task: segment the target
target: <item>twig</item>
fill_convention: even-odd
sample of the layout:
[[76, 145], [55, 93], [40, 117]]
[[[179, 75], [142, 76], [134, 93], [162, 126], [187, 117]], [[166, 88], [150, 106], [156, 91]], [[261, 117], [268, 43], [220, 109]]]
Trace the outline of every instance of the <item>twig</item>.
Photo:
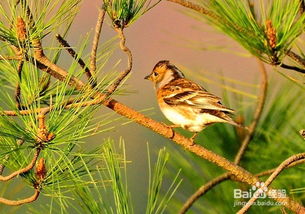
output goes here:
[[225, 20], [221, 17], [213, 12], [199, 5], [195, 4], [192, 2], [185, 0], [167, 0], [167, 1], [175, 3], [185, 7], [196, 11], [211, 18], [211, 20], [216, 21], [220, 23], [225, 23], [225, 24], [234, 28], [240, 32], [244, 33], [249, 36], [253, 37], [255, 35], [250, 34], [250, 32], [246, 29], [243, 28], [236, 24], [229, 22]]
[[99, 8], [99, 13], [95, 29], [95, 32], [93, 40], [91, 53], [90, 58], [90, 70], [93, 76], [94, 74], [95, 76], [96, 68], [96, 56], [98, 48], [99, 41], [102, 28], [105, 15], [105, 10], [102, 5], [102, 8]]
[[239, 164], [254, 134], [258, 123], [261, 116], [262, 112], [265, 102], [267, 93], [268, 83], [268, 78], [266, 69], [263, 63], [263, 62], [258, 59], [257, 60], [257, 61], [259, 65], [259, 70], [261, 74], [261, 79], [260, 90], [258, 98], [256, 110], [255, 110], [252, 122], [248, 128], [248, 132], [243, 141], [236, 156], [235, 157], [234, 162], [235, 164]]
[[[0, 116], [10, 116], [27, 115], [37, 113], [41, 113], [39, 114], [45, 115], [55, 108], [55, 106], [51, 106], [53, 105], [50, 106], [41, 108], [38, 108], [34, 110], [30, 110], [12, 111], [0, 111]], [[95, 105], [100, 104], [103, 102], [103, 99], [96, 99], [88, 101], [78, 102], [74, 99], [70, 100], [68, 100], [62, 103], [60, 106], [65, 109], [70, 109], [83, 107]]]
[[184, 203], [182, 208], [180, 209], [179, 214], [185, 214], [191, 207], [194, 203], [196, 201], [203, 195], [209, 191], [211, 189], [220, 183], [231, 178], [229, 173], [225, 173], [212, 180], [207, 183], [199, 188], [192, 196], [188, 198], [186, 202]]
[[[202, 186], [190, 197], [188, 199], [184, 204], [179, 213], [182, 214], [186, 213], [191, 207], [200, 197], [208, 192], [208, 191], [224, 181], [231, 180], [237, 180], [228, 173], [225, 173], [213, 179]], [[272, 174], [277, 168], [274, 168], [255, 174], [256, 177], [261, 177]], [[295, 166], [300, 164], [305, 163], [305, 159], [301, 159], [301, 160], [296, 161], [287, 166], [286, 168], [291, 168]]]
[[[252, 197], [243, 208], [238, 211], [237, 214], [243, 214], [247, 212], [248, 210], [253, 204], [257, 199], [259, 196], [263, 191], [263, 189], [261, 188], [267, 188], [278, 175], [286, 168], [291, 164], [297, 161], [305, 159], [305, 153], [302, 153], [294, 155], [287, 159], [279, 165], [276, 169], [264, 183], [263, 187], [260, 187], [253, 195]], [[267, 190], [268, 193], [271, 190]], [[302, 212], [303, 214], [304, 212], [304, 211]], [[302, 213], [301, 212], [297, 212], [300, 213]]]
[[[276, 171], [277, 168], [272, 168], [274, 169], [271, 169], [261, 172], [257, 174], [255, 174], [255, 176], [260, 177], [272, 174], [275, 170]], [[286, 168], [290, 168], [300, 164], [305, 163], [305, 160], [303, 159], [296, 161], [288, 165]]]
[[305, 59], [302, 58], [302, 57], [290, 50], [289, 50], [286, 52], [287, 56], [288, 56], [295, 61], [305, 68]]
[[[0, 165], [0, 177], [2, 175], [5, 168], [5, 164], [4, 163]], [[17, 141], [17, 145], [20, 146], [24, 143], [24, 140], [20, 139], [18, 140]], [[6, 154], [4, 158], [3, 162], [6, 162], [9, 158], [9, 154]]]
[[39, 196], [40, 192], [40, 188], [36, 187], [35, 190], [34, 194], [31, 196], [25, 199], [17, 200], [11, 200], [3, 198], [0, 197], [0, 203], [5, 204], [11, 206], [17, 206], [22, 205], [28, 203], [30, 203], [36, 200]]
[[128, 58], [128, 65], [127, 69], [120, 74], [113, 84], [108, 87], [106, 94], [107, 97], [111, 95], [118, 87], [121, 83], [127, 76], [131, 71], [132, 69], [133, 63], [132, 54], [130, 50], [125, 44], [126, 40], [123, 30], [123, 28], [115, 28], [121, 40], [120, 43], [120, 47], [122, 51], [123, 51], [127, 54]]
[[[5, 167], [5, 164], [4, 163], [0, 165], [0, 177], [2, 175]], [[5, 162], [9, 159], [9, 155], [8, 154], [4, 156], [3, 161], [4, 162]]]
[[0, 55], [0, 60], [21, 60], [22, 58], [18, 56], [4, 56]]
[[76, 60], [77, 60], [78, 64], [80, 65], [82, 69], [84, 69], [86, 75], [89, 80], [89, 81], [93, 88], [97, 86], [97, 82], [95, 77], [92, 74], [90, 70], [86, 65], [85, 63], [78, 55], [75, 51], [69, 44], [60, 34], [56, 34], [56, 37], [60, 44], [64, 47], [65, 47], [69, 54]]
[[304, 0], [300, 0], [300, 10], [299, 10], [302, 15], [305, 11], [305, 4]]
[[283, 63], [279, 66], [286, 69], [292, 70], [305, 74], [305, 70], [295, 66], [291, 66]]
[[0, 178], [0, 181], [6, 181], [10, 180], [15, 177], [26, 172], [30, 170], [34, 167], [40, 153], [41, 149], [42, 148], [37, 148], [33, 158], [31, 162], [25, 167], [14, 172], [7, 176], [2, 176], [1, 174]]
[[22, 59], [18, 64], [17, 68], [18, 80], [18, 81], [15, 94], [15, 98], [17, 109], [20, 109], [21, 107], [21, 90], [20, 85], [22, 77], [22, 70], [24, 62]]

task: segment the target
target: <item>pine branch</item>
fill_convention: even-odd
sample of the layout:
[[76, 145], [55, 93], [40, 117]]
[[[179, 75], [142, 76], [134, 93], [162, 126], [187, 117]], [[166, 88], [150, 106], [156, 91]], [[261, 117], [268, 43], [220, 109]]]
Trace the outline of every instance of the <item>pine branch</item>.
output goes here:
[[105, 14], [105, 10], [103, 5], [102, 8], [99, 9], [99, 13], [95, 29], [94, 39], [93, 40], [91, 52], [90, 59], [90, 70], [93, 76], [94, 75], [95, 77], [96, 67], [96, 56], [98, 48], [100, 36], [104, 20]]
[[29, 171], [29, 170], [33, 169], [33, 168], [35, 165], [39, 155], [41, 151], [41, 148], [37, 148], [35, 152], [34, 156], [31, 162], [25, 167], [14, 172], [7, 176], [3, 176], [1, 175], [0, 177], [0, 181], [6, 181], [10, 180], [15, 177], [19, 175]]
[[186, 202], [184, 203], [182, 208], [180, 209], [179, 214], [185, 214], [198, 199], [203, 195], [216, 186], [224, 181], [228, 180], [230, 179], [230, 175], [229, 173], [225, 173], [208, 182], [204, 185], [199, 188], [192, 196], [188, 198]]
[[[305, 158], [305, 153], [302, 153], [294, 155], [287, 159], [279, 165], [276, 169], [264, 183], [264, 185], [257, 190], [256, 191], [253, 195], [252, 197], [243, 208], [238, 211], [237, 214], [243, 214], [247, 212], [249, 208], [253, 205], [256, 200], [257, 200], [261, 193], [264, 193], [263, 188], [267, 188], [275, 179], [281, 172], [291, 164], [297, 161], [304, 160]], [[296, 213], [304, 213], [305, 211], [299, 211]], [[266, 192], [270, 192], [269, 188]]]
[[15, 98], [17, 109], [20, 109], [21, 107], [21, 90], [20, 85], [22, 77], [22, 70], [24, 62], [22, 59], [18, 64], [17, 68], [18, 80], [18, 81], [15, 93]]
[[35, 191], [33, 195], [25, 199], [19, 200], [11, 200], [3, 198], [0, 197], [0, 203], [5, 204], [11, 206], [17, 206], [22, 205], [28, 203], [30, 203], [38, 199], [40, 193], [40, 189], [38, 187], [34, 189], [36, 190]]
[[295, 66], [292, 66], [282, 63], [280, 66], [283, 68], [296, 71], [300, 73], [301, 73], [305, 74], [305, 70]]
[[121, 73], [115, 81], [107, 90], [106, 95], [107, 97], [111, 95], [119, 86], [123, 80], [127, 77], [130, 72], [131, 72], [133, 64], [132, 54], [130, 50], [125, 44], [126, 40], [123, 30], [123, 28], [115, 28], [121, 40], [120, 43], [120, 47], [122, 51], [123, 51], [127, 54], [128, 58], [128, 66], [126, 70]]
[[68, 52], [76, 61], [77, 59], [78, 64], [80, 65], [82, 69], [84, 69], [86, 75], [89, 81], [93, 88], [97, 86], [97, 81], [95, 76], [94, 78], [94, 76], [90, 70], [86, 65], [84, 61], [78, 55], [75, 51], [69, 44], [60, 34], [56, 34], [56, 37], [59, 42]]

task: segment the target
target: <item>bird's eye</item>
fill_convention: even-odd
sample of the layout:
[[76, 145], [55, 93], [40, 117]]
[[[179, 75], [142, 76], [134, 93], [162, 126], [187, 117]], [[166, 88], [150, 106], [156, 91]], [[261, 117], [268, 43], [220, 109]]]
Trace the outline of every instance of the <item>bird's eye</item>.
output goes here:
[[158, 76], [158, 73], [156, 72], [153, 73], [154, 76]]

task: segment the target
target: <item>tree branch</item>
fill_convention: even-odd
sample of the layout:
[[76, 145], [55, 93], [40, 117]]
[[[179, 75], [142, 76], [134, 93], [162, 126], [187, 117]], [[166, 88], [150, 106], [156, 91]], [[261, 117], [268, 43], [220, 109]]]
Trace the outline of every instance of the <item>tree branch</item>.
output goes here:
[[115, 81], [108, 89], [106, 93], [106, 97], [110, 96], [118, 87], [121, 83], [127, 76], [131, 71], [132, 69], [133, 63], [132, 54], [130, 50], [125, 44], [126, 40], [123, 30], [123, 28], [115, 28], [121, 40], [120, 42], [120, 46], [121, 50], [125, 52], [127, 54], [128, 58], [128, 66], [126, 70], [121, 73]]
[[[263, 194], [263, 188], [267, 188], [278, 175], [286, 168], [293, 163], [300, 160], [304, 160], [305, 158], [305, 153], [299, 153], [301, 154], [297, 154], [290, 157], [280, 164], [276, 169], [264, 183], [264, 185], [257, 190], [253, 195], [252, 197], [243, 208], [238, 211], [237, 214], [243, 214], [247, 212], [248, 210], [253, 204], [257, 199], [262, 192]], [[300, 213], [304, 213], [305, 211], [305, 210], [302, 212], [297, 212]], [[270, 190], [267, 190], [267, 192], [270, 192]]]
[[22, 205], [28, 203], [30, 203], [38, 199], [40, 193], [40, 189], [39, 188], [35, 188], [35, 191], [33, 195], [25, 199], [19, 200], [10, 200], [3, 198], [0, 197], [0, 203], [5, 204], [11, 206], [17, 206]]
[[203, 195], [213, 188], [214, 187], [226, 180], [230, 179], [230, 175], [229, 173], [225, 173], [208, 182], [204, 185], [199, 188], [192, 196], [188, 198], [186, 202], [184, 203], [182, 208], [180, 209], [179, 214], [185, 214], [191, 207], [194, 203], [196, 201]]
[[96, 57], [99, 41], [102, 28], [105, 15], [105, 11], [102, 5], [102, 8], [99, 8], [99, 13], [95, 29], [95, 32], [93, 40], [91, 53], [90, 58], [90, 68], [91, 74], [95, 76], [96, 68]]
[[290, 50], [289, 50], [286, 52], [287, 56], [288, 56], [299, 64], [303, 67], [305, 68], [305, 59], [302, 58], [302, 57]]
[[283, 63], [279, 65], [281, 66], [280, 67], [291, 70], [297, 71], [297, 72], [305, 74], [305, 70], [295, 66], [291, 66]]
[[20, 109], [21, 107], [21, 90], [20, 85], [22, 77], [22, 70], [24, 62], [22, 59], [18, 64], [17, 68], [18, 80], [18, 81], [15, 94], [15, 98], [17, 109]]
[[93, 75], [92, 74], [90, 70], [86, 65], [85, 63], [78, 55], [75, 51], [69, 44], [60, 34], [56, 34], [56, 37], [59, 42], [68, 52], [78, 63], [81, 67], [83, 69], [84, 69], [86, 75], [89, 81], [93, 88], [97, 86], [97, 81], [95, 76]]
[[25, 167], [14, 172], [7, 176], [2, 176], [1, 174], [0, 179], [0, 181], [6, 181], [10, 180], [15, 177], [26, 172], [27, 172], [32, 169], [35, 165], [41, 150], [41, 148], [37, 148], [33, 158], [31, 162]]

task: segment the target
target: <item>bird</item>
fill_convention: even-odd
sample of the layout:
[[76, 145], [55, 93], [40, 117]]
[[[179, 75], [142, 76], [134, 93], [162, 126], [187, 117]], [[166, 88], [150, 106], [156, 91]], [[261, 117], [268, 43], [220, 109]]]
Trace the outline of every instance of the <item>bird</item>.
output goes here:
[[168, 127], [175, 128], [180, 127], [194, 133], [190, 139], [193, 143], [198, 133], [199, 133], [208, 126], [217, 123], [226, 123], [240, 127], [242, 126], [236, 122], [229, 116], [235, 112], [221, 103], [221, 99], [208, 91], [198, 84], [185, 78], [184, 73], [168, 60], [160, 60], [154, 67], [151, 73], [144, 78], [153, 82], [157, 97], [157, 101], [161, 111], [168, 120], [174, 124]]

